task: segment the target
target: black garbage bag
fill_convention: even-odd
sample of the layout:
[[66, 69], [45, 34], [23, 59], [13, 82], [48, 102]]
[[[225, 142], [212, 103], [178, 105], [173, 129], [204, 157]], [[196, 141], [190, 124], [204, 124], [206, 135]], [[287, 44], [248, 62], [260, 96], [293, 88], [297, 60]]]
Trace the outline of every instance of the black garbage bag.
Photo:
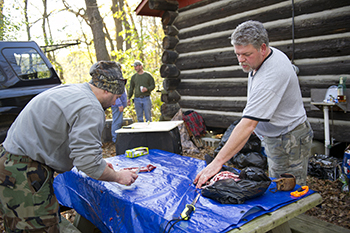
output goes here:
[[[222, 166], [221, 170], [218, 172], [227, 171], [231, 172], [237, 175], [239, 175], [240, 174], [238, 170], [232, 167], [226, 166]], [[208, 165], [215, 159], [208, 154], [205, 154], [204, 157], [205, 160], [207, 165]]]
[[233, 157], [230, 161], [234, 164], [239, 168], [241, 168], [239, 169], [252, 166], [254, 167], [258, 167], [263, 169], [267, 169], [267, 158], [262, 153], [256, 152], [250, 152], [246, 153], [239, 153]]
[[[263, 169], [267, 169], [267, 158], [261, 152], [261, 142], [259, 138], [254, 134], [252, 134], [245, 145], [244, 146], [234, 157], [229, 160], [232, 164], [237, 166], [238, 168], [242, 168], [250, 166], [258, 167]], [[214, 157], [216, 156], [228, 140], [233, 130], [240, 120], [237, 120], [231, 124], [225, 132], [218, 146], [214, 151]]]
[[202, 190], [202, 195], [217, 201], [223, 204], [241, 204], [250, 199], [263, 195], [268, 188], [271, 182], [270, 178], [269, 178], [261, 168], [253, 167], [246, 167], [240, 172], [239, 176], [240, 180], [236, 181], [233, 179], [225, 179], [217, 181], [211, 185], [205, 186]]
[[323, 155], [324, 154], [316, 154], [309, 159], [308, 168], [308, 175], [315, 177], [319, 179], [326, 179], [334, 181], [338, 179], [341, 172], [339, 168], [340, 163], [341, 165], [341, 160], [335, 157]]

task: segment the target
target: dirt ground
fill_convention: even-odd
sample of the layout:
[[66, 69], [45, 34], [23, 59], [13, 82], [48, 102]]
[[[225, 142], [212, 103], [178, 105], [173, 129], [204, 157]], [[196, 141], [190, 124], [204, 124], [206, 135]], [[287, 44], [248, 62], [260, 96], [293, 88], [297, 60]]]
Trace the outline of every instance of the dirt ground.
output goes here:
[[[313, 208], [306, 212], [307, 215], [313, 216], [321, 220], [340, 226], [345, 228], [350, 229], [350, 193], [341, 192], [341, 188], [342, 184], [340, 181], [334, 181], [318, 179], [314, 177], [308, 176], [307, 184], [311, 189], [320, 193], [323, 199], [323, 203], [318, 206]], [[200, 154], [184, 154], [184, 156], [192, 157], [204, 160], [204, 155], [207, 154], [212, 155], [215, 148], [209, 147], [205, 148], [200, 150]], [[103, 153], [104, 157], [111, 157], [116, 155], [115, 146], [111, 143], [104, 143], [103, 148]], [[61, 215], [71, 222], [73, 223], [76, 214], [74, 210], [67, 210], [69, 211], [62, 212]], [[0, 217], [0, 232], [5, 232], [3, 229], [3, 222]]]

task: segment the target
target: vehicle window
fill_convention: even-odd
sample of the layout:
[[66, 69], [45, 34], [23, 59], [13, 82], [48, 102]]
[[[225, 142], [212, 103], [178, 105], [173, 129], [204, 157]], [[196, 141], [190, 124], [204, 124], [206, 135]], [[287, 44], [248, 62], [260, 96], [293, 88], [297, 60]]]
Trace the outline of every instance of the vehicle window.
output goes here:
[[19, 78], [23, 80], [43, 79], [47, 79], [51, 77], [51, 73], [49, 69], [45, 63], [35, 49], [31, 48], [7, 48], [2, 51], [4, 56], [11, 66], [16, 73]]

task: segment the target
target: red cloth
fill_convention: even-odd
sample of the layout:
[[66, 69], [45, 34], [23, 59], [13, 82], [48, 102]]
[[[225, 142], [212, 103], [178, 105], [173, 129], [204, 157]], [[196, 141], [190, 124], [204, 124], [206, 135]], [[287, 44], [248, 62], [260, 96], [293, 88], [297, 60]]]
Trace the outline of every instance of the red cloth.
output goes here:
[[204, 120], [201, 115], [194, 111], [193, 111], [188, 114], [187, 113], [187, 112], [183, 114], [183, 119], [186, 123], [192, 133], [195, 137], [200, 137], [201, 135], [206, 133], [206, 127], [204, 121]]

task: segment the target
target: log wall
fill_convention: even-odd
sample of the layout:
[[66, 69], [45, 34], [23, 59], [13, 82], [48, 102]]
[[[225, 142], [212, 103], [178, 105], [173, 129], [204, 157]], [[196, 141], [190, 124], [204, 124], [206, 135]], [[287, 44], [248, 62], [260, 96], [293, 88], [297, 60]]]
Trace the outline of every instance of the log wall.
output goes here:
[[[198, 3], [176, 10], [165, 11], [162, 20], [166, 36], [163, 41], [164, 53], [162, 58], [163, 66], [161, 72], [164, 81], [163, 85], [164, 91], [162, 113], [165, 119], [170, 119], [176, 112], [178, 108], [195, 110], [202, 115], [208, 128], [226, 129], [232, 122], [240, 118], [246, 102], [247, 76], [240, 68], [229, 38], [236, 26], [247, 20], [257, 20], [263, 23], [268, 32], [270, 40], [270, 45], [283, 51], [299, 69], [298, 75], [306, 111], [315, 133], [315, 139], [324, 140], [323, 125], [323, 112], [311, 106], [311, 89], [318, 88], [322, 89], [338, 84], [340, 76], [348, 77], [346, 84], [350, 89], [350, 0], [296, 0], [292, 1], [272, 0], [204, 0]], [[334, 132], [332, 136], [337, 141], [350, 142], [350, 108], [347, 113], [341, 112], [334, 112], [333, 116]]]

